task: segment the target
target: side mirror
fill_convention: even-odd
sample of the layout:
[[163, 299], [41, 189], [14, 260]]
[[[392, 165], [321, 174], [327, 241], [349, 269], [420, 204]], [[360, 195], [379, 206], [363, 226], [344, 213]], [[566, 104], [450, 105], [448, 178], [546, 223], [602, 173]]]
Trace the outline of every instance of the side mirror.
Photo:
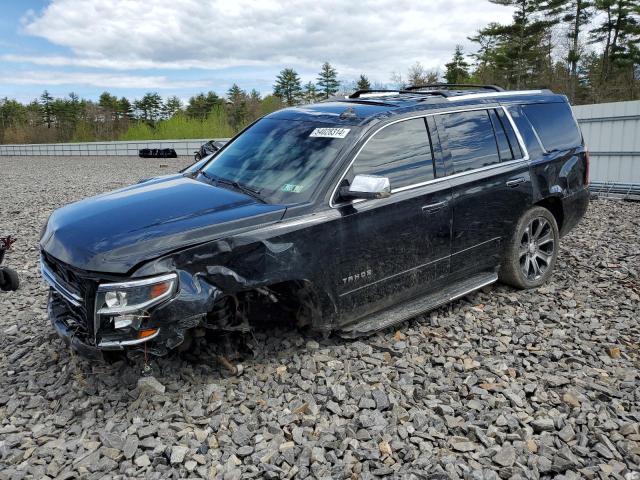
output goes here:
[[390, 182], [388, 178], [379, 176], [371, 175], [358, 174], [354, 178], [351, 184], [340, 188], [340, 196], [344, 198], [367, 199], [373, 199], [386, 198], [391, 195]]

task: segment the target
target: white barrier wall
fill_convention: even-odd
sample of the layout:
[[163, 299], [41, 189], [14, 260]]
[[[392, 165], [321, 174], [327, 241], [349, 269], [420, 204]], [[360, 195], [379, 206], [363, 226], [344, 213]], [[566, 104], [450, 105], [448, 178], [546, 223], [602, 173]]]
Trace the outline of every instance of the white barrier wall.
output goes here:
[[[174, 148], [178, 155], [192, 155], [203, 144], [212, 139], [190, 139], [188, 140], [137, 141], [103, 142], [73, 143], [0, 145], [0, 156], [18, 155], [35, 156], [45, 155], [80, 156], [96, 156], [100, 155], [109, 156], [114, 155], [137, 156], [141, 148]], [[215, 139], [219, 141], [228, 139]]]
[[609, 183], [640, 184], [640, 101], [631, 101], [578, 106], [573, 108], [591, 155], [590, 175], [592, 182]]

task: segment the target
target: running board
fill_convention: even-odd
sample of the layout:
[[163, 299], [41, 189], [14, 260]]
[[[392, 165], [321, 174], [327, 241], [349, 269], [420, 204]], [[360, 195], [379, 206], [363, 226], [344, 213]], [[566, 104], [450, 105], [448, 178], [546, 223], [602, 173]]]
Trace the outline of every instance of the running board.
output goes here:
[[436, 292], [421, 296], [386, 309], [340, 329], [337, 333], [344, 338], [354, 338], [371, 334], [414, 317], [420, 314], [465, 296], [470, 293], [497, 281], [498, 277], [495, 272], [485, 272], [463, 280], [453, 285]]

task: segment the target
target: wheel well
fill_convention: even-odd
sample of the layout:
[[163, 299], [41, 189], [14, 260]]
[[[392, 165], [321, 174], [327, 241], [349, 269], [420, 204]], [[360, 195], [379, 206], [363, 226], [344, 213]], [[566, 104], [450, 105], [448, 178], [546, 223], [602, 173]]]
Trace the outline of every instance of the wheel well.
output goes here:
[[550, 197], [542, 200], [536, 203], [536, 205], [543, 207], [550, 211], [553, 215], [556, 221], [559, 231], [562, 231], [562, 229], [564, 218], [564, 214], [563, 210], [562, 203], [558, 198], [554, 197]]
[[286, 281], [221, 297], [215, 304], [213, 309], [207, 316], [207, 323], [209, 327], [224, 330], [246, 331], [253, 326], [269, 324], [294, 324], [300, 327], [317, 323], [318, 319], [322, 317], [320, 303], [317, 295], [311, 284], [306, 281]]

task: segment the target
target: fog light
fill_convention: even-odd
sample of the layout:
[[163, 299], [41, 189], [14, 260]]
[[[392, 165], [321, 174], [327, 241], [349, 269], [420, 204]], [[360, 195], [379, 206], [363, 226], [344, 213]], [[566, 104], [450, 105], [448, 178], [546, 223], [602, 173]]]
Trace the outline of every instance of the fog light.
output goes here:
[[126, 328], [130, 327], [133, 323], [134, 319], [136, 319], [136, 317], [132, 315], [122, 315], [124, 316], [119, 316], [114, 318], [114, 320], [113, 324], [115, 329], [119, 329]]

